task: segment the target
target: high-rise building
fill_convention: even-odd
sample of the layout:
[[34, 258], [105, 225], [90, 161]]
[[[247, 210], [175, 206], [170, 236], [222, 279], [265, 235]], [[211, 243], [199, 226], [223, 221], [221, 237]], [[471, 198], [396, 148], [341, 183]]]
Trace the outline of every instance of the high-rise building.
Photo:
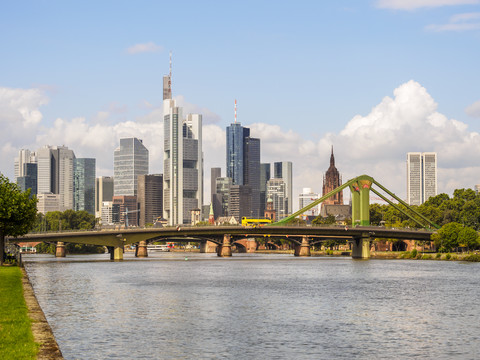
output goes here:
[[163, 216], [163, 174], [153, 174], [151, 175], [140, 175], [138, 178], [138, 188], [137, 199], [139, 206], [139, 226], [144, 226], [149, 223], [154, 225], [156, 219]]
[[423, 153], [419, 152], [409, 152], [407, 155], [407, 203], [410, 205], [419, 205], [423, 203], [433, 196], [437, 196], [437, 155], [433, 152], [427, 152]]
[[31, 151], [27, 149], [21, 149], [18, 156], [14, 160], [14, 174], [15, 178], [14, 181], [17, 182], [17, 178], [19, 177], [26, 176], [25, 172], [27, 168], [25, 168], [25, 164], [32, 164], [30, 163], [36, 164], [37, 160], [36, 157], [36, 153]]
[[149, 153], [147, 149], [143, 144], [142, 140], [135, 138], [124, 138], [120, 140], [120, 145], [114, 152], [114, 196], [119, 196], [123, 195], [128, 196], [136, 196], [137, 192], [137, 186], [138, 176], [148, 174], [149, 166]]
[[216, 179], [216, 188], [213, 200], [214, 200], [214, 209], [216, 208], [218, 212], [216, 213], [214, 212], [215, 219], [219, 217], [224, 217], [229, 215], [229, 205], [230, 189], [232, 185], [232, 180], [228, 177], [220, 177]]
[[73, 151], [64, 146], [45, 146], [37, 150], [37, 194], [47, 193], [59, 194], [60, 198], [58, 211], [62, 211], [74, 208], [74, 193], [73, 189], [74, 185], [74, 163], [75, 155]]
[[[301, 209], [309, 205], [313, 202], [320, 198], [319, 194], [318, 193], [314, 193], [311, 188], [303, 188], [302, 194], [299, 195], [299, 209]], [[318, 216], [320, 213], [320, 205], [317, 205], [305, 212], [304, 215], [313, 216]]]
[[74, 162], [74, 210], [78, 211], [81, 210], [87, 211], [90, 215], [95, 215], [95, 189], [96, 167], [96, 160], [93, 158], [76, 158]]
[[176, 106], [176, 102], [172, 99], [171, 90], [171, 73], [163, 79], [164, 87], [163, 91], [164, 97], [163, 103], [164, 125], [164, 171], [163, 178], [164, 204], [163, 208], [164, 218], [168, 220], [168, 225], [189, 224], [191, 215], [189, 210], [200, 208], [203, 204], [203, 164], [202, 141], [202, 116], [198, 114], [190, 114], [184, 119], [182, 115], [182, 108]]
[[285, 182], [280, 178], [273, 178], [267, 181], [267, 199], [271, 199], [273, 202], [273, 208], [275, 211], [277, 220], [280, 220], [284, 218], [288, 215], [288, 200], [286, 194], [286, 189]]
[[221, 178], [221, 168], [216, 167], [211, 169], [211, 202], [213, 213], [213, 218], [216, 219], [221, 213], [221, 199], [217, 194], [217, 178]]
[[139, 211], [136, 196], [128, 196], [123, 195], [119, 196], [114, 196], [112, 200], [113, 204], [112, 209], [114, 221], [115, 223], [115, 219], [119, 219], [119, 223], [123, 224], [127, 227], [134, 226], [138, 226], [138, 213]]
[[267, 185], [267, 181], [271, 178], [270, 173], [271, 175], [271, 167], [270, 163], [261, 163], [260, 166], [260, 214], [264, 214], [266, 209], [266, 203], [267, 199], [266, 197]]
[[[330, 165], [324, 176], [323, 185], [322, 196], [324, 196], [338, 187], [342, 185], [342, 180], [341, 176], [339, 172], [335, 166], [335, 160], [333, 151], [333, 147], [332, 145], [330, 160]], [[326, 199], [321, 205], [343, 205], [343, 190]]]
[[37, 178], [38, 174], [37, 169], [37, 163], [23, 163], [23, 169], [22, 176], [18, 176], [15, 180], [22, 191], [31, 190], [30, 195], [32, 196], [37, 194]]
[[111, 202], [113, 198], [114, 181], [112, 177], [102, 176], [95, 179], [95, 214], [96, 218], [103, 219], [102, 215], [103, 207], [103, 202]]
[[247, 185], [232, 185], [230, 188], [230, 194], [228, 202], [228, 216], [233, 216], [240, 223], [243, 216], [249, 218], [253, 217], [251, 204], [252, 198], [252, 194], [251, 187]]
[[236, 122], [236, 115], [235, 122], [226, 128], [226, 161], [227, 177], [231, 177], [233, 185], [247, 186], [251, 189], [242, 191], [242, 194], [251, 193], [250, 207], [248, 213], [248, 217], [253, 217], [257, 218], [264, 215], [260, 211], [261, 204], [260, 197], [260, 139], [256, 138], [250, 137], [250, 129], [242, 126]]
[[293, 179], [292, 166], [292, 162], [288, 161], [282, 162], [274, 162], [274, 178], [279, 179], [283, 179], [285, 186], [285, 193], [288, 204], [287, 214], [292, 214], [293, 200]]

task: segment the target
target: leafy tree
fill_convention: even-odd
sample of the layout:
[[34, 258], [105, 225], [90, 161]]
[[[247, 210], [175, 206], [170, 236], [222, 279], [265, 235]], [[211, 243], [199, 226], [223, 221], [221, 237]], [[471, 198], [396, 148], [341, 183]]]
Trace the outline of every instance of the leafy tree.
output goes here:
[[335, 218], [335, 216], [330, 214], [326, 217], [325, 218], [320, 215], [315, 218], [312, 222], [313, 225], [331, 225], [336, 223]]
[[460, 223], [452, 222], [447, 224], [446, 224], [434, 234], [433, 233], [432, 238], [439, 252], [450, 252], [455, 248], [459, 246], [459, 233], [462, 231], [463, 227]]
[[469, 250], [473, 249], [479, 246], [479, 239], [478, 234], [473, 228], [467, 227], [465, 227], [459, 232], [458, 237], [458, 241], [460, 246], [466, 247], [468, 251]]
[[3, 264], [5, 256], [5, 236], [18, 236], [23, 235], [30, 231], [34, 225], [37, 211], [36, 206], [37, 201], [36, 197], [30, 197], [30, 190], [22, 192], [16, 184], [12, 183], [2, 174], [0, 174], [0, 266]]

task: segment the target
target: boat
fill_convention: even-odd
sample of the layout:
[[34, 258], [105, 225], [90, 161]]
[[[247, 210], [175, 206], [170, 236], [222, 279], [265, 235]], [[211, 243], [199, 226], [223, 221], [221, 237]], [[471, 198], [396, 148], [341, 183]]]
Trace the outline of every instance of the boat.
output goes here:
[[153, 244], [149, 245], [147, 245], [147, 251], [152, 251], [169, 252], [170, 250], [170, 249], [169, 245]]

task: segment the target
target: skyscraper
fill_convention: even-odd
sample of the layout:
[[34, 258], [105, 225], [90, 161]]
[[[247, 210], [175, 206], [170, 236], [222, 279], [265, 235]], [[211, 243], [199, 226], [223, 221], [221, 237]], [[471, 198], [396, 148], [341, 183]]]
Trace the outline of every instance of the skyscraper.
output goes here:
[[14, 160], [14, 174], [15, 178], [14, 181], [17, 182], [17, 178], [19, 177], [26, 176], [25, 171], [26, 171], [25, 164], [37, 163], [36, 154], [35, 152], [31, 152], [30, 150], [26, 149], [21, 149], [18, 156]]
[[283, 179], [285, 186], [285, 195], [288, 203], [287, 214], [292, 214], [293, 198], [293, 181], [292, 166], [292, 162], [288, 161], [282, 162], [274, 162], [274, 178], [279, 179]]
[[101, 176], [103, 177], [96, 178], [95, 185], [95, 214], [96, 218], [102, 219], [103, 202], [111, 202], [113, 197], [113, 190], [114, 184], [113, 177]]
[[264, 213], [266, 209], [266, 200], [267, 182], [271, 177], [270, 175], [271, 167], [270, 163], [261, 163], [260, 166], [260, 214], [264, 214]]
[[184, 119], [182, 115], [182, 108], [176, 106], [176, 102], [172, 99], [171, 90], [171, 73], [163, 78], [164, 87], [163, 92], [164, 98], [163, 103], [164, 125], [164, 174], [163, 178], [164, 204], [163, 208], [164, 218], [168, 220], [168, 225], [185, 224], [190, 223], [190, 210], [200, 208], [203, 204], [203, 164], [202, 141], [202, 116], [198, 114], [190, 114]]
[[96, 167], [96, 160], [93, 158], [76, 158], [74, 162], [74, 210], [78, 211], [82, 210], [86, 211], [90, 214], [95, 215], [95, 189]]
[[244, 168], [245, 157], [244, 153], [245, 139], [250, 136], [250, 128], [245, 128], [239, 123], [234, 123], [227, 127], [226, 132], [226, 175], [231, 178], [234, 185], [244, 185], [244, 181], [245, 177]]
[[[299, 209], [301, 209], [307, 206], [316, 200], [320, 198], [319, 194], [313, 192], [311, 188], [303, 188], [302, 194], [299, 195]], [[314, 216], [318, 216], [320, 213], [320, 205], [317, 205], [306, 212], [304, 215]]]
[[273, 178], [267, 181], [267, 200], [273, 200], [273, 208], [275, 211], [277, 220], [280, 220], [286, 217], [288, 213], [288, 200], [286, 194], [286, 189], [285, 182], [280, 178]]
[[32, 196], [37, 194], [37, 178], [38, 174], [37, 169], [37, 163], [23, 163], [23, 175], [16, 178], [16, 181], [22, 191], [31, 190], [30, 194]]
[[120, 140], [120, 146], [114, 150], [114, 196], [119, 196], [123, 195], [128, 196], [135, 196], [137, 192], [137, 186], [138, 176], [148, 174], [149, 168], [149, 152], [140, 139], [134, 138], [124, 138]]
[[60, 195], [58, 211], [62, 211], [74, 208], [74, 193], [73, 189], [74, 169], [74, 163], [75, 155], [73, 151], [64, 146], [49, 146], [47, 145], [37, 150], [37, 194], [46, 194], [51, 193]]
[[407, 155], [407, 203], [411, 205], [419, 205], [423, 203], [433, 196], [437, 196], [437, 155], [433, 152], [427, 152], [423, 153], [419, 152], [409, 152]]
[[137, 199], [139, 206], [139, 226], [144, 226], [149, 223], [154, 224], [156, 219], [163, 216], [163, 174], [153, 174], [151, 175], [140, 175], [138, 178], [138, 188]]

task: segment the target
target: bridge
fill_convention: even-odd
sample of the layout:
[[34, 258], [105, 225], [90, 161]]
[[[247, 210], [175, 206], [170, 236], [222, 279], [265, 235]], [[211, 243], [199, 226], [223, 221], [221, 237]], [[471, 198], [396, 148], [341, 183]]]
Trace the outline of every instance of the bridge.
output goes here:
[[[296, 256], [310, 256], [310, 246], [320, 242], [335, 239], [345, 239], [352, 242], [352, 258], [370, 258], [370, 241], [375, 238], [402, 239], [425, 241], [431, 241], [432, 229], [440, 227], [419, 213], [369, 176], [363, 175], [351, 180], [290, 216], [275, 223], [262, 227], [220, 226], [184, 226], [161, 228], [102, 230], [30, 234], [21, 237], [8, 239], [12, 242], [32, 242], [36, 241], [57, 242], [57, 256], [65, 256], [65, 242], [106, 246], [111, 249], [111, 259], [116, 260], [122, 260], [124, 246], [138, 243], [137, 256], [147, 256], [146, 246], [148, 242], [164, 240], [178, 242], [199, 242], [204, 251], [209, 244], [215, 244], [218, 256], [232, 256], [231, 244], [238, 244], [242, 239], [266, 237], [271, 238], [282, 238], [293, 244]], [[352, 227], [285, 226], [288, 222], [347, 187], [352, 191]], [[404, 229], [389, 229], [382, 227], [371, 227], [369, 219], [369, 194], [370, 190], [423, 227], [423, 231]], [[393, 203], [372, 186], [375, 185], [399, 202], [402, 206]]]

